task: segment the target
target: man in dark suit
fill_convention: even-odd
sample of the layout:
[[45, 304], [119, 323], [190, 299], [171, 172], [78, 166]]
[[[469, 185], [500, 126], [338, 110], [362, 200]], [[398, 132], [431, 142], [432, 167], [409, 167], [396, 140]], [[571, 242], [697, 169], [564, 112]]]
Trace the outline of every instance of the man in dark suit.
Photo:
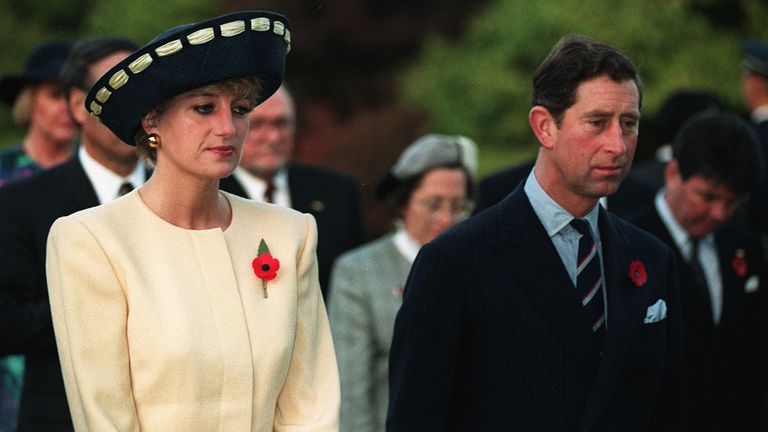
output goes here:
[[[768, 41], [756, 40], [744, 42], [743, 49], [744, 58], [742, 66], [743, 71], [741, 79], [742, 92], [749, 114], [750, 119], [759, 137], [762, 156], [764, 163], [768, 168]], [[764, 172], [761, 181], [752, 195], [749, 205], [749, 213], [753, 227], [761, 233], [764, 253], [768, 258], [768, 173]]]
[[38, 431], [42, 432], [71, 431], [73, 427], [67, 403], [52, 326], [45, 273], [46, 242], [50, 227], [57, 218], [114, 199], [131, 184], [134, 188], [146, 181], [146, 173], [133, 147], [124, 144], [106, 128], [88, 114], [83, 102], [89, 86], [112, 66], [139, 47], [133, 41], [116, 38], [96, 38], [76, 43], [62, 70], [62, 81], [67, 95], [70, 113], [81, 132], [80, 147], [73, 158], [59, 166], [22, 181], [11, 183], [0, 189], [0, 308], [0, 354], [25, 354], [26, 363], [18, 425], [19, 431]]
[[[535, 164], [535, 160], [534, 160], [496, 172], [486, 177], [479, 182], [478, 191], [478, 200], [475, 210], [476, 214], [487, 208], [498, 203], [527, 178]], [[655, 192], [652, 188], [630, 174], [621, 183], [617, 191], [612, 195], [600, 198], [601, 203], [614, 214], [621, 216], [634, 213], [645, 208], [652, 202]]]
[[411, 271], [396, 322], [390, 360], [390, 404], [387, 425], [389, 431], [634, 431], [681, 430], [679, 367], [679, 307], [674, 258], [670, 249], [657, 239], [599, 207], [598, 198], [612, 194], [629, 171], [637, 140], [641, 100], [638, 76], [632, 62], [616, 49], [580, 36], [569, 36], [560, 41], [535, 72], [529, 122], [541, 146], [533, 172], [518, 188], [498, 204], [460, 224], [423, 247]]
[[765, 387], [765, 331], [763, 323], [768, 312], [760, 281], [763, 271], [762, 251], [755, 236], [743, 230], [744, 225], [726, 225], [756, 185], [762, 169], [757, 138], [749, 125], [735, 114], [718, 113], [695, 116], [683, 126], [673, 145], [673, 158], [665, 167], [665, 187], [658, 192], [653, 208], [628, 219], [672, 247], [679, 262], [682, 318], [683, 374], [686, 423], [689, 430], [737, 431], [756, 431]]
[[314, 216], [318, 226], [318, 244], [317, 249], [320, 284], [323, 295], [327, 300], [328, 294], [327, 289], [332, 264], [338, 255], [363, 243], [367, 238], [367, 231], [361, 211], [356, 183], [348, 176], [323, 168], [302, 165], [288, 162], [294, 147], [296, 117], [293, 99], [284, 85], [279, 91], [249, 113], [250, 129], [244, 145], [240, 165], [231, 176], [221, 180], [220, 188], [236, 195], [286, 206]]

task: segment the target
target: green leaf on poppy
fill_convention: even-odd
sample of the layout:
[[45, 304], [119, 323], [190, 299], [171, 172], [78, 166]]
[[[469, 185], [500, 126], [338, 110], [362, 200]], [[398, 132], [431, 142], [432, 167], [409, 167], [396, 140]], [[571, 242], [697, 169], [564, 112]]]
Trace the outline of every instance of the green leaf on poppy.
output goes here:
[[269, 250], [269, 249], [264, 239], [261, 239], [258, 250], [258, 255], [259, 255], [266, 253], [270, 253]]

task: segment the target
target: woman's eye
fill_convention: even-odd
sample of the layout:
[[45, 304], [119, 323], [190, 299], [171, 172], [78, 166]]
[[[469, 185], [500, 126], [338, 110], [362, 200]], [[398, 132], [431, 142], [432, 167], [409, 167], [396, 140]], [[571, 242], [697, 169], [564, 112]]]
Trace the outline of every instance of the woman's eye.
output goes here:
[[196, 105], [194, 108], [196, 112], [203, 114], [207, 114], [213, 111], [213, 105], [209, 104], [204, 104], [202, 105]]
[[235, 106], [231, 109], [235, 114], [243, 116], [247, 115], [250, 111], [250, 107], [246, 106]]

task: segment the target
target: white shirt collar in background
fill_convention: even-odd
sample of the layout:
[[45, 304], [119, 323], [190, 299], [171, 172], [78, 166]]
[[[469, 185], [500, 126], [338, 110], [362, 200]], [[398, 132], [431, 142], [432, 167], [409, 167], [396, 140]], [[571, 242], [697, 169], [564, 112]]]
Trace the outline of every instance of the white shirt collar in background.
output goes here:
[[89, 155], [82, 144], [78, 151], [78, 156], [83, 168], [95, 191], [100, 204], [111, 202], [118, 197], [118, 192], [121, 185], [129, 180], [135, 189], [144, 184], [146, 177], [146, 169], [143, 163], [139, 162], [130, 175], [124, 178], [105, 167]]
[[[252, 174], [242, 167], [238, 166], [233, 173], [234, 177], [239, 181], [249, 198], [256, 201], [263, 201], [264, 193], [267, 186], [267, 182], [260, 178]], [[285, 207], [291, 207], [290, 191], [289, 191], [287, 171], [284, 167], [277, 173], [273, 179], [275, 190], [273, 194], [273, 200], [275, 204]]]

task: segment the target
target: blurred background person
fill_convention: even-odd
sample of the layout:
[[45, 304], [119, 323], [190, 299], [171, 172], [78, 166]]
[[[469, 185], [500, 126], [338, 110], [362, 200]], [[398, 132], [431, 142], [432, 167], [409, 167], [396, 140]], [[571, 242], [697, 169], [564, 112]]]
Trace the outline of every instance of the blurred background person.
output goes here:
[[29, 176], [41, 170], [55, 166], [68, 159], [72, 151], [76, 130], [75, 126], [67, 114], [65, 96], [59, 80], [60, 69], [71, 47], [71, 43], [63, 41], [50, 41], [40, 45], [28, 56], [23, 74], [5, 76], [0, 81], [0, 100], [12, 107], [13, 122], [19, 127], [25, 130], [25, 135], [19, 144], [0, 152], [0, 185], [12, 180]]
[[263, 103], [253, 109], [249, 115], [250, 125], [239, 166], [232, 175], [221, 180], [221, 189], [239, 196], [272, 203], [314, 215], [317, 222], [319, 239], [317, 249], [321, 287], [324, 297], [328, 297], [328, 283], [332, 262], [343, 252], [361, 244], [367, 239], [367, 231], [361, 210], [357, 184], [351, 177], [323, 168], [292, 163], [290, 159], [294, 150], [296, 126], [296, 112], [293, 99], [286, 86], [281, 86], [277, 92]]
[[765, 342], [765, 322], [768, 312], [761, 280], [764, 276], [763, 256], [759, 241], [740, 225], [729, 224], [740, 205], [745, 202], [756, 184], [763, 168], [758, 151], [758, 140], [750, 125], [733, 113], [703, 113], [695, 116], [683, 125], [673, 145], [672, 158], [665, 168], [665, 187], [658, 192], [654, 206], [629, 220], [659, 238], [675, 251], [678, 263], [682, 315], [683, 375], [686, 424], [691, 431], [756, 431], [766, 383]]
[[680, 127], [692, 116], [701, 112], [718, 112], [721, 108], [721, 104], [715, 95], [710, 92], [701, 90], [679, 90], [670, 94], [664, 101], [656, 114], [654, 121], [657, 125], [656, 142], [657, 146], [652, 158], [635, 162], [630, 172], [634, 178], [641, 181], [647, 185], [655, 192], [664, 185], [664, 171], [667, 164], [672, 158], [672, 143]]
[[[768, 167], [768, 41], [762, 40], [750, 40], [743, 43], [743, 56], [741, 82], [741, 87], [749, 117], [754, 126], [760, 141], [760, 149], [762, 158], [766, 167]], [[768, 173], [764, 172], [762, 178], [752, 195], [749, 205], [749, 215], [753, 228], [761, 233], [761, 239], [766, 259], [768, 259]]]
[[80, 144], [77, 152], [66, 162], [29, 178], [9, 183], [0, 189], [0, 302], [0, 354], [24, 354], [26, 362], [18, 421], [19, 431], [73, 431], [54, 338], [45, 271], [46, 240], [51, 226], [57, 218], [114, 200], [131, 187], [137, 187], [145, 181], [147, 173], [134, 148], [124, 144], [99, 121], [88, 114], [83, 103], [87, 91], [99, 76], [138, 47], [133, 41], [120, 38], [94, 38], [77, 41], [63, 67], [61, 79], [69, 106], [69, 115], [80, 130]]
[[388, 357], [395, 317], [402, 302], [403, 289], [412, 264], [421, 246], [468, 216], [472, 211], [473, 179], [476, 168], [476, 144], [466, 137], [431, 134], [420, 138], [406, 148], [377, 189], [377, 196], [386, 203], [396, 221], [396, 230], [388, 235], [345, 253], [335, 263], [331, 281], [331, 296], [329, 306], [331, 325], [340, 371], [342, 397], [341, 428], [342, 432], [384, 431], [388, 404]]
[[[43, 169], [52, 167], [64, 161], [70, 156], [76, 131], [75, 126], [67, 114], [66, 102], [59, 78], [60, 69], [71, 47], [71, 42], [51, 41], [40, 45], [28, 56], [23, 74], [0, 77], [0, 100], [12, 108], [13, 123], [26, 131], [21, 143], [0, 152], [0, 186], [10, 181], [31, 176]], [[16, 420], [23, 373], [23, 355], [0, 357], [0, 432], [16, 431]]]

